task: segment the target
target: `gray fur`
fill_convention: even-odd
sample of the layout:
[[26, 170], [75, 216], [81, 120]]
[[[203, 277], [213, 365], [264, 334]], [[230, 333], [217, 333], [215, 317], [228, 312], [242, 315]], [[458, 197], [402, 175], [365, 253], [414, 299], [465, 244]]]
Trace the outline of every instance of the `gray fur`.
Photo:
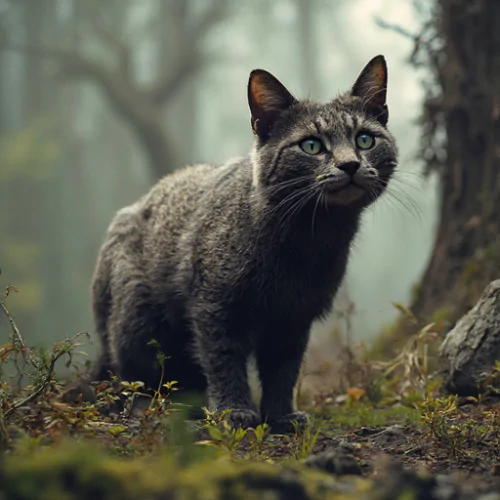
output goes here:
[[[142, 380], [154, 388], [158, 382], [154, 348], [146, 344], [155, 337], [167, 356], [165, 380], [178, 380], [180, 386], [190, 390], [206, 390], [211, 410], [230, 410], [233, 423], [247, 427], [266, 419], [277, 430], [290, 430], [290, 420], [304, 421], [304, 416], [294, 411], [293, 394], [313, 320], [327, 314], [346, 270], [350, 245], [357, 231], [362, 211], [382, 193], [397, 162], [395, 140], [386, 128], [387, 111], [370, 99], [381, 89], [370, 85], [364, 95], [356, 95], [354, 89], [325, 104], [296, 100], [268, 73], [258, 70], [251, 75], [251, 83], [264, 93], [264, 104], [283, 106], [263, 108], [249, 97], [256, 140], [251, 156], [230, 161], [224, 166], [196, 165], [162, 178], [140, 201], [118, 212], [110, 227], [98, 260], [93, 282], [93, 303], [96, 325], [103, 346], [97, 378], [103, 378], [110, 370], [129, 380]], [[253, 408], [247, 378], [247, 359], [254, 354], [263, 391], [260, 412]], [[326, 152], [315, 156], [304, 153], [296, 143], [312, 136], [322, 139]], [[358, 130], [370, 131], [377, 136], [374, 148], [363, 152], [355, 146], [354, 138]], [[360, 162], [353, 176], [342, 169], [349, 162]], [[376, 62], [386, 67], [380, 55]]]

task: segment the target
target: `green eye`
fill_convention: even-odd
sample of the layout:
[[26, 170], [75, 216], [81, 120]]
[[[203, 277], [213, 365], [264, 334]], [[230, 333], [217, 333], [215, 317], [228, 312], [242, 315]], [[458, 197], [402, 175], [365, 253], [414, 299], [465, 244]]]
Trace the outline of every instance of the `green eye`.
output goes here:
[[312, 139], [307, 139], [301, 142], [300, 144], [300, 148], [306, 153], [310, 155], [316, 155], [320, 153], [323, 149], [323, 145], [321, 141], [317, 139], [311, 138]]
[[356, 144], [359, 149], [367, 150], [373, 147], [375, 143], [375, 139], [372, 135], [365, 133], [361, 133], [356, 136]]

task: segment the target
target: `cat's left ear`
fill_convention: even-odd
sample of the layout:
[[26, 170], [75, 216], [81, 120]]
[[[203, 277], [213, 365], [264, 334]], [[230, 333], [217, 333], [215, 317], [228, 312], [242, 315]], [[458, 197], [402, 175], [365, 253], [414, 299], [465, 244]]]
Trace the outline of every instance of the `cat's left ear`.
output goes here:
[[260, 69], [256, 69], [251, 72], [248, 85], [248, 100], [251, 113], [251, 123], [254, 133], [264, 140], [268, 138], [273, 125], [278, 116], [297, 101], [278, 79], [268, 72]]
[[353, 85], [351, 93], [354, 96], [360, 97], [365, 105], [368, 112], [372, 115], [381, 123], [385, 126], [388, 120], [388, 110], [386, 102], [387, 92], [387, 66], [384, 56], [380, 55], [373, 58], [364, 68]]

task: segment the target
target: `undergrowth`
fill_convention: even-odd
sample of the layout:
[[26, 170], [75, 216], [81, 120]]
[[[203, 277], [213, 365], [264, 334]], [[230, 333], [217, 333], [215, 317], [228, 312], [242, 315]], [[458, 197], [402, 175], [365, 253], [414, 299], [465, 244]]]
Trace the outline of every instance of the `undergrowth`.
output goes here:
[[[219, 478], [200, 496], [195, 492], [182, 498], [217, 498], [226, 487], [246, 494], [240, 498], [260, 498], [248, 481], [236, 475], [235, 464], [253, 466], [247, 471], [269, 484], [288, 469], [258, 469], [257, 464], [280, 464], [297, 469], [296, 475], [305, 474], [300, 465], [309, 456], [326, 448], [336, 436], [352, 436], [397, 425], [423, 442], [433, 443], [435, 454], [455, 458], [469, 458], [483, 452], [500, 449], [500, 410], [484, 402], [499, 392], [500, 364], [484, 380], [484, 396], [461, 401], [454, 397], [441, 395], [441, 381], [436, 371], [436, 344], [441, 332], [439, 324], [418, 325], [418, 320], [400, 304], [394, 305], [418, 326], [418, 332], [405, 342], [394, 359], [374, 360], [368, 348], [345, 346], [341, 358], [345, 363], [338, 371], [341, 382], [339, 389], [308, 397], [309, 425], [288, 435], [274, 435], [266, 422], [253, 429], [234, 429], [227, 423], [226, 413], [216, 414], [205, 409], [205, 418], [198, 422], [187, 422], [185, 407], [171, 403], [171, 393], [177, 389], [175, 381], [162, 380], [153, 391], [146, 391], [142, 381], [127, 381], [117, 378], [94, 384], [86, 383], [76, 391], [55, 375], [59, 362], [76, 369], [75, 356], [80, 353], [86, 335], [81, 333], [57, 343], [50, 349], [27, 346], [7, 306], [8, 296], [16, 290], [8, 286], [0, 302], [0, 307], [8, 322], [10, 330], [9, 341], [0, 347], [0, 479], [10, 478], [8, 485], [29, 472], [31, 479], [23, 484], [17, 498], [35, 499], [42, 480], [48, 481], [46, 498], [65, 498], [61, 481], [81, 486], [82, 491], [93, 492], [100, 498], [151, 498], [167, 484], [190, 491], [187, 485], [197, 470], [201, 481], [204, 473]], [[298, 479], [295, 486], [305, 498], [330, 498], [316, 495], [313, 487], [305, 488]], [[137, 496], [127, 474], [133, 474], [143, 492], [150, 492], [150, 496]], [[157, 361], [162, 368], [166, 357], [158, 348]], [[49, 464], [62, 468], [59, 475], [48, 469]], [[143, 470], [139, 464], [146, 458], [150, 466]], [[165, 473], [153, 478], [154, 471], [162, 469]], [[319, 487], [321, 478], [310, 483]]]

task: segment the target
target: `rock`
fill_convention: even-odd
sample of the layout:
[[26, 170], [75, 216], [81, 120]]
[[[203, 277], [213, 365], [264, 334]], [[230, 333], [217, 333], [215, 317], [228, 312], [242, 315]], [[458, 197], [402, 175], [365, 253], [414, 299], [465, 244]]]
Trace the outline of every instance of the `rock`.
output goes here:
[[375, 480], [375, 492], [365, 498], [381, 500], [391, 500], [409, 498], [416, 500], [496, 500], [495, 493], [483, 494], [477, 491], [477, 485], [472, 482], [465, 476], [446, 475], [442, 474], [434, 475], [424, 471], [418, 473], [413, 470], [404, 468], [400, 463], [390, 459], [384, 461]]
[[394, 444], [398, 442], [403, 443], [407, 441], [407, 436], [405, 432], [405, 427], [399, 424], [395, 424], [388, 427], [376, 433], [369, 436], [369, 440], [375, 443], [380, 446], [386, 446], [390, 444]]
[[311, 455], [305, 460], [305, 464], [310, 467], [316, 468], [337, 475], [361, 475], [362, 471], [360, 466], [354, 457], [340, 449], [329, 449], [317, 455]]
[[446, 365], [445, 371], [446, 375], [445, 382], [448, 391], [463, 396], [476, 396], [479, 391], [481, 379], [491, 372], [496, 360], [500, 360], [500, 279], [489, 284], [478, 302], [469, 312], [458, 321], [456, 325], [447, 335], [440, 348], [440, 354]]

